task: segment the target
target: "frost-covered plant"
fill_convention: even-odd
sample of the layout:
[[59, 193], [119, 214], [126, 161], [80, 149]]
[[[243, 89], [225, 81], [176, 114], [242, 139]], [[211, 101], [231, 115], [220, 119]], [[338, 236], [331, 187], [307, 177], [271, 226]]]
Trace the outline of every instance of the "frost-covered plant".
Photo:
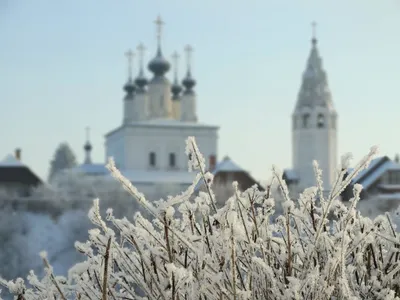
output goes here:
[[[238, 190], [237, 183], [233, 183], [234, 192], [222, 208], [217, 208], [212, 188], [213, 176], [205, 170], [204, 159], [197, 148], [194, 138], [188, 138], [186, 154], [190, 154], [189, 169], [198, 172], [194, 182], [188, 189], [179, 195], [151, 203], [119, 172], [111, 159], [108, 166], [114, 176], [147, 211], [151, 217], [146, 219], [139, 213], [135, 214], [133, 223], [127, 218], [117, 219], [111, 209], [107, 209], [107, 217], [104, 221], [100, 215], [99, 201], [95, 200], [88, 217], [97, 228], [89, 231], [89, 240], [85, 243], [76, 242], [76, 248], [87, 256], [87, 260], [71, 268], [67, 279], [55, 277], [43, 254], [47, 275], [40, 281], [32, 272], [27, 279], [32, 287], [27, 288], [22, 278], [12, 282], [0, 281], [5, 286], [20, 299], [165, 299], [182, 300], [197, 299], [201, 300], [242, 299], [400, 299], [400, 240], [388, 215], [382, 215], [373, 220], [363, 217], [356, 209], [362, 187], [358, 185], [354, 186], [354, 196], [346, 207], [339, 199], [341, 193], [355, 175], [367, 167], [376, 151], [376, 147], [355, 167], [353, 173], [345, 178], [350, 156], [345, 156], [339, 169], [337, 179], [327, 198], [322, 188], [321, 171], [314, 162], [317, 186], [306, 189], [295, 202], [291, 200], [281, 172], [274, 168], [273, 175], [281, 190], [284, 198], [282, 215], [272, 222], [271, 217], [274, 212], [274, 201], [271, 197], [269, 188], [262, 192], [255, 187], [242, 192]], [[200, 180], [204, 181], [207, 190], [192, 198], [193, 191]]]

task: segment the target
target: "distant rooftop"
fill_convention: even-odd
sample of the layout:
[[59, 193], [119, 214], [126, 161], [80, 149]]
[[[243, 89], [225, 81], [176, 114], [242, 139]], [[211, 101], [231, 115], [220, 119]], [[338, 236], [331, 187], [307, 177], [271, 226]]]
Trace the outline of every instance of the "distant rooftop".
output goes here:
[[0, 167], [24, 167], [25, 165], [13, 155], [12, 154], [8, 154], [1, 162], [0, 160]]

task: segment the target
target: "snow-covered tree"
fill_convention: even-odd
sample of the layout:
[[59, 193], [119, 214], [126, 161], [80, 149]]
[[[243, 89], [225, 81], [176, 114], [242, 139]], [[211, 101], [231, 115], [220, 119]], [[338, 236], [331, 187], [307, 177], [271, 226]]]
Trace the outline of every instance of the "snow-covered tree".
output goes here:
[[48, 176], [49, 182], [54, 178], [54, 177], [57, 173], [63, 170], [75, 167], [77, 164], [75, 155], [70, 147], [67, 143], [61, 143], [57, 148], [54, 154], [54, 156], [50, 163], [49, 178]]
[[[14, 281], [0, 280], [18, 299], [163, 299], [167, 300], [188, 299], [210, 300], [291, 299], [311, 299], [315, 300], [336, 299], [400, 299], [400, 238], [389, 214], [379, 216], [373, 220], [362, 216], [356, 209], [362, 187], [355, 184], [350, 205], [346, 206], [338, 198], [343, 190], [360, 171], [367, 167], [376, 152], [376, 147], [357, 165], [349, 176], [345, 177], [350, 157], [345, 156], [337, 170], [337, 179], [327, 197], [324, 192], [318, 163], [314, 164], [317, 185], [306, 189], [295, 202], [291, 200], [281, 172], [274, 167], [272, 173], [283, 195], [282, 214], [272, 222], [275, 204], [268, 188], [261, 192], [255, 187], [240, 192], [237, 183], [233, 183], [233, 193], [219, 209], [212, 189], [213, 175], [205, 171], [204, 158], [200, 153], [192, 137], [187, 140], [187, 152], [190, 156], [189, 169], [198, 172], [194, 182], [188, 189], [177, 196], [150, 202], [122, 175], [111, 159], [108, 166], [113, 175], [139, 204], [148, 211], [150, 217], [146, 218], [140, 213], [136, 213], [132, 222], [129, 217], [119, 218], [115, 216], [112, 209], [108, 209], [104, 220], [100, 213], [99, 200], [95, 200], [88, 217], [96, 228], [89, 231], [88, 242], [75, 242], [76, 249], [87, 257], [85, 261], [72, 267], [67, 278], [55, 276], [46, 254], [41, 253], [47, 275], [40, 280], [32, 271], [28, 277], [28, 285], [20, 278]], [[191, 197], [200, 179], [207, 185], [207, 191]]]

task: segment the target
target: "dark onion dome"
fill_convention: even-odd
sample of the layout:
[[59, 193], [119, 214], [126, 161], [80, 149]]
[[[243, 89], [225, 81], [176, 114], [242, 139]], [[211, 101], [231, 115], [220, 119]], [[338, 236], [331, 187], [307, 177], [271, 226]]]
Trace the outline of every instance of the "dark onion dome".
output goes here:
[[141, 71], [141, 74], [138, 75], [138, 77], [136, 77], [135, 82], [136, 86], [140, 89], [144, 89], [144, 87], [148, 84], [148, 80], [147, 79], [142, 73]]
[[84, 146], [84, 150], [87, 152], [91, 151], [92, 150], [92, 146], [89, 141], [87, 141]]
[[189, 71], [184, 79], [183, 78], [182, 84], [185, 88], [188, 91], [192, 90], [192, 89], [196, 84], [196, 82], [192, 77]]
[[171, 91], [173, 96], [172, 99], [175, 100], [179, 100], [179, 95], [182, 91], [183, 90], [182, 86], [177, 83], [179, 82], [174, 82], [174, 83], [171, 87]]
[[133, 94], [136, 88], [132, 80], [130, 79], [129, 79], [126, 84], [125, 84], [123, 88], [128, 95], [129, 95]]
[[156, 76], [162, 76], [169, 71], [170, 67], [170, 63], [164, 58], [161, 52], [160, 48], [158, 48], [157, 55], [149, 62], [148, 67], [151, 72]]

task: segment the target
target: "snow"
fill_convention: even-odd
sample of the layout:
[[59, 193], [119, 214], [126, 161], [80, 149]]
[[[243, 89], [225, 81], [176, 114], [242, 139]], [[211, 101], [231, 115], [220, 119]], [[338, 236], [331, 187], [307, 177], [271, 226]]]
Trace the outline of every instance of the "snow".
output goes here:
[[[358, 183], [362, 184], [363, 188], [366, 189], [369, 187], [379, 179], [383, 174], [389, 170], [400, 170], [400, 166], [396, 163], [390, 160], [385, 162], [370, 174], [366, 177], [360, 181], [358, 181]], [[353, 182], [357, 182], [357, 181], [354, 180]]]
[[105, 135], [106, 137], [118, 131], [123, 127], [127, 126], [132, 127], [156, 127], [169, 128], [167, 127], [176, 128], [198, 128], [217, 129], [220, 127], [216, 125], [211, 125], [203, 123], [193, 122], [184, 122], [179, 120], [171, 119], [152, 119], [150, 120], [141, 121], [137, 121], [127, 124], [123, 125], [109, 132]]
[[214, 175], [221, 172], [246, 172], [243, 168], [238, 165], [231, 159], [227, 156], [225, 156], [223, 160], [219, 163], [216, 166], [212, 172]]
[[[356, 183], [366, 174], [372, 169], [380, 163], [381, 163], [384, 158], [385, 160], [385, 157], [379, 157], [374, 159], [370, 162], [370, 163], [369, 167], [359, 172], [357, 176], [353, 178], [352, 182], [355, 183]], [[353, 170], [353, 168], [349, 168], [349, 172], [352, 172]]]
[[400, 200], [400, 192], [396, 193], [384, 194], [380, 194], [376, 195], [376, 199], [377, 198], [380, 200]]
[[0, 167], [25, 167], [25, 166], [20, 160], [16, 159], [14, 155], [10, 154], [9, 154], [1, 161], [0, 162]]
[[105, 166], [105, 164], [97, 163], [90, 163], [86, 164], [82, 164], [72, 169], [72, 171], [75, 171], [90, 175], [104, 175], [109, 174], [109, 172]]

